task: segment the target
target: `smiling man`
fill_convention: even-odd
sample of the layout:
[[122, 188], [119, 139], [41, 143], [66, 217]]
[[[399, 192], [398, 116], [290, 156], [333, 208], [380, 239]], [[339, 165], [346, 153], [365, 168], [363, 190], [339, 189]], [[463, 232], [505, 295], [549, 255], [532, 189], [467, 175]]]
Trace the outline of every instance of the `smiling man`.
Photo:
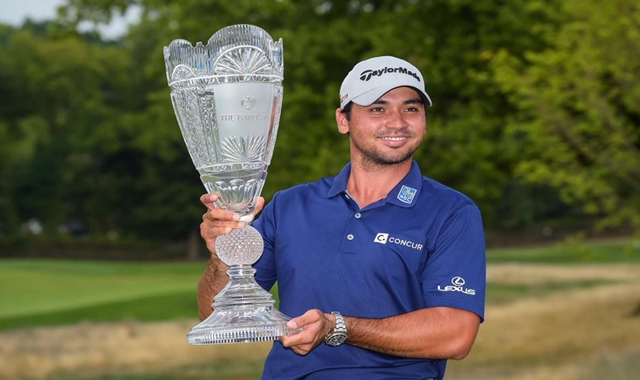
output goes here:
[[[382, 56], [359, 62], [344, 79], [340, 92], [340, 107], [335, 111], [338, 131], [350, 139], [350, 161], [338, 175], [278, 192], [254, 224], [265, 240], [265, 252], [255, 265], [257, 282], [268, 291], [278, 281], [281, 311], [295, 318], [288, 322], [291, 329], [303, 328], [302, 332], [276, 340], [265, 364], [263, 379], [432, 379], [443, 379], [447, 359], [464, 359], [471, 349], [484, 316], [486, 277], [486, 255], [481, 215], [476, 205], [468, 197], [423, 175], [413, 156], [426, 135], [426, 107], [431, 105], [421, 72], [408, 62], [394, 57]], [[235, 213], [214, 208], [215, 195], [200, 197], [209, 210], [202, 216], [201, 233], [212, 256], [199, 285], [200, 316], [205, 319], [211, 312], [211, 299], [227, 283], [226, 266], [216, 256], [214, 245], [216, 236], [244, 227]]]

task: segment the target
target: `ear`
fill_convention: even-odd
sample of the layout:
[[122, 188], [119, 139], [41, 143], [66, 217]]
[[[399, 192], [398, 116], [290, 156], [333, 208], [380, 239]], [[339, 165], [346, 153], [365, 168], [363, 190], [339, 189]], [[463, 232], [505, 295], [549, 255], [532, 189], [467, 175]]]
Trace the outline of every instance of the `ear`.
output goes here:
[[349, 132], [349, 123], [347, 119], [345, 114], [343, 113], [341, 108], [337, 108], [335, 112], [336, 120], [338, 128], [338, 131], [342, 134], [348, 134]]

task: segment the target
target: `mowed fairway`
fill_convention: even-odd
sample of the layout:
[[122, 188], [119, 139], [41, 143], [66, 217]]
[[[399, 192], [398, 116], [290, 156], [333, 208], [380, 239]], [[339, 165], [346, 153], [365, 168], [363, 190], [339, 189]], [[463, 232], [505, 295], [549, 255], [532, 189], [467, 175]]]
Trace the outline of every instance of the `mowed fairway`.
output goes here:
[[[204, 263], [158, 262], [117, 262], [95, 261], [39, 260], [20, 260], [6, 259], [0, 261], [0, 330], [11, 328], [74, 323], [85, 320], [98, 321], [120, 320], [127, 318], [146, 320], [165, 320], [172, 317], [195, 316], [193, 308], [196, 304], [195, 291], [199, 277], [204, 267]], [[178, 305], [169, 301], [181, 300]]]
[[[21, 306], [21, 314], [9, 313], [0, 323], [36, 315], [37, 325], [0, 331], [0, 379], [130, 380], [211, 379], [258, 379], [270, 343], [257, 343], [215, 346], [188, 346], [184, 337], [195, 322], [195, 286], [205, 263], [104, 263], [82, 262], [0, 261], [0, 309], [4, 315], [6, 305]], [[627, 241], [609, 245], [598, 244], [489, 251], [487, 321], [482, 325], [475, 347], [464, 361], [450, 361], [447, 380], [575, 380], [589, 378], [636, 380], [640, 371], [640, 250]], [[47, 268], [58, 275], [59, 284], [41, 287], [28, 284], [46, 278]], [[48, 321], [41, 314], [59, 315], [56, 327], [34, 327]], [[20, 279], [28, 285], [7, 291], [7, 278]], [[153, 318], [146, 318], [143, 310], [160, 305]], [[45, 303], [47, 308], [38, 308], [19, 298]], [[46, 299], [57, 295], [59, 303]], [[108, 312], [123, 307], [129, 311]], [[4, 276], [8, 272], [14, 273], [14, 277]], [[109, 318], [100, 318], [106, 314], [113, 313]], [[182, 298], [189, 298], [190, 306]]]

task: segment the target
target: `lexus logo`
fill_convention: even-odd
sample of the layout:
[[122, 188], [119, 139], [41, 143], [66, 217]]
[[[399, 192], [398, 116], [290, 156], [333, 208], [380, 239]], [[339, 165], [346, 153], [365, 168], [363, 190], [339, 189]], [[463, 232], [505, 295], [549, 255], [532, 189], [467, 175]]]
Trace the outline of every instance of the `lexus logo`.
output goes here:
[[438, 290], [442, 292], [458, 292], [469, 295], [473, 296], [477, 293], [475, 289], [465, 288], [464, 286], [466, 282], [463, 277], [458, 276], [454, 276], [451, 280], [452, 285], [448, 285], [443, 287], [438, 285]]

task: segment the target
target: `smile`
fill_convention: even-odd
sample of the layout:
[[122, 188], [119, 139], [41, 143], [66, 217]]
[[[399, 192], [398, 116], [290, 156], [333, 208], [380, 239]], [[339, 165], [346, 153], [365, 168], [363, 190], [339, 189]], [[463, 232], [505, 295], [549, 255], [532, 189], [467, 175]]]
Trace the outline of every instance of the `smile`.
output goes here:
[[390, 136], [384, 137], [384, 136], [380, 138], [384, 140], [396, 141], [400, 141], [408, 139], [408, 137], [402, 136]]

